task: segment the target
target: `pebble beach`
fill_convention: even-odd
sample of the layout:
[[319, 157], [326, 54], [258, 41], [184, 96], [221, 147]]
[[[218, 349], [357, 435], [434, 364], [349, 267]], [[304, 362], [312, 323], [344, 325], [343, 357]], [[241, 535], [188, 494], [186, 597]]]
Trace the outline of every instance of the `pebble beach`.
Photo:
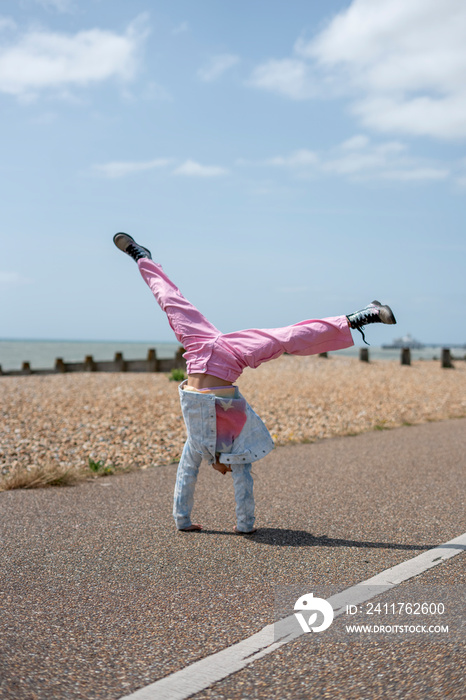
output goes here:
[[[71, 481], [103, 474], [154, 467], [179, 460], [185, 439], [185, 428], [179, 405], [178, 385], [165, 374], [131, 373], [78, 373], [63, 375], [0, 377], [0, 490], [60, 483], [46, 474], [66, 474]], [[417, 361], [406, 367], [392, 361], [363, 363], [356, 359], [334, 356], [330, 358], [284, 356], [255, 370], [245, 370], [237, 384], [247, 400], [264, 421], [277, 446], [293, 443], [308, 443], [327, 438], [466, 416], [466, 362], [455, 362], [455, 369], [442, 369], [438, 361]], [[94, 466], [94, 474], [89, 469], [90, 461]]]

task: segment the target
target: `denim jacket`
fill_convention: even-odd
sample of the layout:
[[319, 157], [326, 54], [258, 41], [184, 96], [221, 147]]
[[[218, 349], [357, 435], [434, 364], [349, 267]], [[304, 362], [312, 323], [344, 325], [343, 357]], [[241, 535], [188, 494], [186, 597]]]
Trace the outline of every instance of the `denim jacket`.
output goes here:
[[[215, 395], [201, 394], [183, 390], [186, 381], [179, 386], [181, 407], [188, 434], [188, 441], [193, 449], [211, 463], [216, 462], [216, 437], [217, 433], [216, 424]], [[266, 427], [260, 418], [246, 402], [246, 422], [240, 434], [234, 442], [230, 452], [219, 454], [219, 462], [225, 464], [237, 464], [254, 462], [266, 456], [274, 447], [273, 441]], [[241, 398], [240, 390], [235, 386], [235, 398]]]

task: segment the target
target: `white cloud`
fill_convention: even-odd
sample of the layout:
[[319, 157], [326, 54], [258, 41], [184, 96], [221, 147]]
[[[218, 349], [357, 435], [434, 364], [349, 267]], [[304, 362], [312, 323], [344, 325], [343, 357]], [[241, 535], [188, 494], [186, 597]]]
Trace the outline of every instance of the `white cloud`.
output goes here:
[[13, 19], [9, 17], [4, 17], [0, 16], [0, 31], [6, 31], [8, 30], [13, 31], [15, 30], [17, 26]]
[[348, 178], [354, 180], [391, 180], [403, 182], [446, 180], [451, 174], [449, 168], [426, 162], [420, 159], [409, 156], [405, 145], [397, 141], [374, 143], [365, 135], [359, 134], [326, 151], [319, 152], [302, 149], [285, 156], [276, 156], [258, 163], [242, 160], [236, 163], [243, 166], [254, 165], [271, 166], [288, 170], [296, 177], [329, 175]]
[[212, 57], [208, 65], [203, 68], [198, 70], [198, 77], [205, 82], [211, 82], [217, 79], [227, 70], [237, 64], [240, 60], [238, 56], [230, 54], [223, 54]]
[[357, 135], [352, 137], [341, 144], [342, 149], [351, 151], [356, 150], [363, 148], [369, 144], [369, 138], [364, 135]]
[[[111, 179], [115, 179], [127, 176], [135, 173], [164, 168], [174, 163], [174, 158], [161, 158], [148, 161], [114, 161], [103, 164], [96, 164], [92, 166], [91, 172], [95, 175]], [[178, 175], [191, 177], [210, 178], [223, 176], [229, 173], [228, 169], [218, 166], [213, 166], [203, 165], [197, 162], [188, 159], [173, 170], [173, 175]]]
[[387, 142], [373, 145], [367, 137], [359, 135], [344, 142], [332, 152], [327, 154], [322, 163], [323, 170], [341, 175], [362, 175], [366, 174], [382, 176], [387, 167], [392, 168], [396, 167], [403, 172], [403, 165], [407, 168], [411, 167], [410, 161], [399, 154], [404, 151], [404, 146], [398, 142]]
[[462, 138], [466, 136], [466, 95], [462, 95], [439, 97], [422, 97], [402, 98], [377, 96], [360, 99], [353, 106], [353, 113], [359, 117], [364, 125], [382, 132], [392, 132], [435, 137], [442, 139]]
[[312, 77], [312, 72], [309, 67], [304, 61], [295, 59], [284, 59], [282, 60], [270, 60], [265, 63], [260, 65], [255, 68], [248, 82], [249, 85], [274, 92], [296, 100], [302, 100], [307, 99], [316, 95], [316, 87], [315, 82]]
[[189, 26], [187, 22], [185, 21], [173, 29], [172, 33], [173, 35], [177, 35], [188, 32], [189, 30]]
[[267, 160], [266, 164], [275, 166], [291, 168], [293, 169], [313, 166], [317, 163], [318, 157], [315, 152], [310, 151], [306, 149], [300, 149], [285, 157], [275, 157]]
[[123, 177], [138, 172], [161, 168], [168, 166], [173, 161], [170, 159], [156, 159], [149, 161], [139, 162], [116, 161], [103, 164], [97, 164], [91, 167], [94, 174], [113, 179]]
[[33, 281], [29, 279], [14, 271], [0, 271], [0, 285], [5, 286], [14, 286], [26, 284], [29, 284]]
[[16, 37], [16, 41], [0, 48], [0, 91], [20, 97], [27, 97], [45, 89], [61, 90], [75, 86], [84, 86], [113, 78], [127, 80], [133, 77], [136, 71], [138, 51], [147, 34], [145, 15], [131, 23], [124, 34], [119, 34], [106, 30], [97, 29], [83, 30], [73, 35], [39, 30], [32, 30], [20, 36]]
[[164, 102], [173, 100], [173, 96], [164, 86], [152, 81], [146, 85], [144, 90], [142, 94], [143, 99], [148, 100], [164, 101]]
[[422, 180], [426, 181], [431, 180], [446, 180], [450, 175], [449, 170], [440, 168], [429, 168], [415, 168], [404, 170], [386, 170], [381, 176], [386, 179], [391, 179], [401, 181], [407, 181]]
[[[285, 155], [278, 155], [261, 160], [237, 159], [234, 165], [245, 168], [270, 168], [285, 171], [293, 177], [300, 178], [330, 176], [342, 177], [359, 181], [389, 180], [403, 182], [439, 181], [448, 179], [454, 174], [448, 166], [411, 156], [405, 144], [398, 141], [372, 141], [367, 135], [358, 134], [329, 149], [318, 151], [302, 148]], [[93, 165], [91, 170], [94, 175], [111, 179], [121, 178], [133, 174], [158, 169], [166, 168], [176, 161], [172, 158], [159, 158], [147, 161], [113, 161], [106, 163]], [[214, 165], [205, 165], [190, 159], [175, 166], [171, 174], [178, 176], [205, 178], [214, 178], [228, 175], [230, 170], [222, 166]], [[455, 174], [457, 178], [462, 176], [463, 170]]]
[[179, 175], [204, 178], [224, 176], [230, 171], [220, 166], [205, 166], [191, 160], [188, 160], [174, 170], [174, 175]]
[[250, 83], [295, 99], [305, 99], [316, 95], [329, 96], [347, 94], [352, 101], [352, 110], [365, 126], [382, 132], [424, 135], [445, 139], [466, 137], [466, 3], [462, 0], [363, 0], [353, 0], [348, 8], [337, 14], [319, 34], [310, 40], [299, 39], [295, 44], [293, 58], [267, 62], [255, 68]]

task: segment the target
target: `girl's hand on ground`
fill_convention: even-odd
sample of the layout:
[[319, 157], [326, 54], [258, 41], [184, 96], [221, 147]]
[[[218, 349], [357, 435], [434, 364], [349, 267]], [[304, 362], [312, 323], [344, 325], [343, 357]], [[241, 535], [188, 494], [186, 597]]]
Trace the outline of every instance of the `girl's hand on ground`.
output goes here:
[[228, 472], [232, 471], [230, 466], [224, 465], [217, 461], [218, 462], [213, 463], [212, 465], [214, 469], [218, 471], [222, 474], [224, 475]]

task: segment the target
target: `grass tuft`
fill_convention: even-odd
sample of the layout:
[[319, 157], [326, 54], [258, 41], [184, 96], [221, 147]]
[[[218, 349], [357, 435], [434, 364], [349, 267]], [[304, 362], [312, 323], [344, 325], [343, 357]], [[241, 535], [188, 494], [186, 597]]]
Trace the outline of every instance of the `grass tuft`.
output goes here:
[[21, 469], [15, 469], [3, 478], [0, 482], [0, 491], [4, 491], [18, 489], [29, 489], [56, 486], [71, 486], [83, 480], [84, 475], [72, 467], [65, 468], [57, 466], [44, 467], [35, 467], [29, 470]]
[[170, 381], [175, 381], [180, 382], [186, 379], [186, 375], [183, 369], [175, 368], [173, 369], [172, 369], [170, 374], [168, 378], [169, 378]]
[[109, 475], [114, 474], [116, 470], [114, 466], [110, 464], [106, 466], [105, 462], [99, 461], [95, 461], [89, 457], [88, 462], [88, 466], [91, 471], [98, 476], [105, 476]]

